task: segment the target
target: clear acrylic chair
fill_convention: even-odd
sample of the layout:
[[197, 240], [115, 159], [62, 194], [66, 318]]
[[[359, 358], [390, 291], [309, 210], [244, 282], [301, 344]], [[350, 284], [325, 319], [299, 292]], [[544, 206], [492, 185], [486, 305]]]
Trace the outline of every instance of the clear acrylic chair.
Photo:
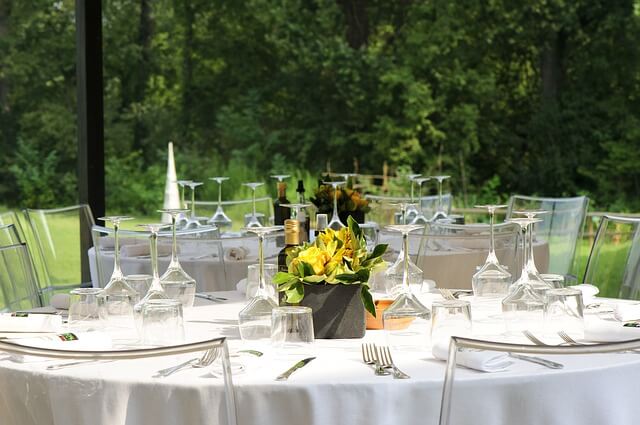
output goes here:
[[[197, 290], [202, 290], [204, 283], [203, 279], [207, 279], [206, 286], [220, 288], [227, 288], [227, 282], [224, 261], [224, 252], [218, 229], [214, 226], [204, 225], [197, 229], [181, 230], [176, 231], [176, 240], [180, 262], [184, 270], [196, 280]], [[151, 274], [151, 265], [149, 247], [149, 233], [145, 231], [129, 230], [119, 230], [119, 241], [121, 249], [121, 267], [124, 275], [143, 274]], [[95, 287], [104, 287], [108, 282], [114, 266], [114, 229], [95, 225], [91, 228], [94, 247], [89, 254], [90, 259], [95, 262], [91, 265], [92, 271], [92, 280]], [[163, 229], [158, 236], [159, 273], [163, 274], [170, 260], [172, 240], [172, 231]]]
[[15, 225], [13, 224], [2, 224], [0, 227], [0, 246], [14, 245], [15, 244], [26, 243], [21, 237]]
[[4, 312], [29, 309], [43, 306], [42, 302], [37, 284], [31, 259], [25, 244], [20, 243], [0, 247], [0, 312]]
[[[227, 341], [225, 337], [212, 339], [179, 345], [137, 349], [128, 349], [103, 351], [83, 350], [65, 350], [45, 348], [18, 344], [4, 340], [0, 340], [0, 351], [20, 356], [35, 356], [47, 359], [59, 359], [65, 364], [66, 360], [79, 361], [120, 361], [140, 359], [147, 359], [153, 357], [164, 357], [195, 353], [194, 357], [201, 357], [201, 353], [210, 350], [214, 350], [215, 362], [220, 361], [223, 379], [224, 403], [223, 415], [216, 419], [228, 425], [237, 425], [237, 411], [235, 394]], [[12, 405], [14, 409], [24, 409], [24, 412], [17, 412], [17, 416], [33, 418], [33, 412], [40, 407], [35, 404], [40, 403], [41, 398], [32, 396]], [[83, 399], [70, 399], [72, 391], [68, 391], [67, 397], [72, 402], [83, 402], [86, 394], [82, 395]], [[103, 367], [118, 367], [118, 363], [107, 363]], [[175, 362], [175, 356], [173, 360], [168, 358], [167, 362]]]
[[574, 263], [577, 243], [581, 238], [587, 211], [589, 199], [583, 196], [568, 198], [550, 198], [515, 195], [510, 198], [507, 214], [507, 220], [515, 216], [514, 211], [531, 210], [543, 210], [549, 212], [540, 216], [543, 221], [535, 226], [535, 238], [549, 243], [550, 258], [548, 272], [556, 274], [566, 275], [574, 273]]
[[[375, 222], [382, 226], [388, 224], [400, 224], [395, 222], [395, 215], [399, 207], [392, 205], [404, 202], [410, 202], [410, 197], [400, 197], [376, 195], [370, 195], [368, 194], [364, 197], [370, 201], [371, 210], [367, 215], [367, 220]], [[427, 218], [431, 218], [437, 210], [438, 196], [433, 194], [432, 196], [424, 196], [419, 199], [420, 204], [417, 208], [421, 207], [424, 214]], [[443, 195], [443, 206], [448, 215], [450, 214], [452, 205], [452, 195], [449, 193]], [[417, 196], [415, 201], [418, 202]]]
[[7, 211], [0, 214], [0, 225], [13, 225], [18, 236], [20, 242], [26, 243], [27, 242], [23, 225], [23, 220], [21, 220], [19, 215], [14, 211]]
[[27, 244], [34, 260], [38, 280], [45, 303], [55, 293], [83, 286], [90, 286], [90, 277], [87, 251], [92, 246], [91, 237], [91, 228], [94, 223], [93, 215], [88, 205], [79, 205], [55, 209], [28, 209], [24, 211], [28, 223]]
[[[478, 267], [484, 264], [490, 248], [490, 229], [488, 224], [470, 224], [464, 225], [437, 223], [430, 223], [423, 234], [415, 234], [409, 237], [415, 240], [411, 245], [418, 248], [415, 254], [415, 262], [423, 271], [425, 279], [430, 279], [435, 281], [439, 288], [471, 289], [472, 278]], [[511, 273], [515, 274], [519, 271], [518, 267], [519, 247], [519, 226], [509, 223], [494, 224], [494, 234], [496, 255], [501, 265], [506, 266]]]
[[599, 296], [613, 298], [640, 299], [640, 218], [631, 218], [605, 215], [601, 219], [588, 260], [584, 276], [583, 283], [589, 283], [597, 286], [600, 290]]
[[[453, 398], [454, 380], [457, 367], [456, 362], [457, 353], [462, 350], [485, 350], [512, 353], [542, 355], [579, 355], [613, 353], [636, 349], [640, 348], [640, 339], [636, 339], [622, 342], [592, 344], [582, 345], [527, 345], [488, 341], [452, 336], [450, 342], [442, 395], [439, 421], [439, 425], [449, 425], [457, 423], [451, 419], [452, 413], [456, 414], [452, 408], [454, 404], [463, 404], [465, 400], [458, 400], [454, 403]], [[528, 423], [547, 423], [542, 419], [564, 414], [557, 407], [550, 407], [546, 409], [542, 406], [531, 406], [528, 410], [540, 415], [538, 421], [529, 420]], [[574, 391], [584, 391], [590, 395], [594, 394], [594, 388], [588, 387], [581, 388], [569, 386]], [[523, 400], [520, 404], [529, 406], [527, 401], [536, 401], [532, 400]], [[482, 387], [481, 382], [477, 389], [479, 395]], [[519, 415], [525, 415], [521, 411]]]

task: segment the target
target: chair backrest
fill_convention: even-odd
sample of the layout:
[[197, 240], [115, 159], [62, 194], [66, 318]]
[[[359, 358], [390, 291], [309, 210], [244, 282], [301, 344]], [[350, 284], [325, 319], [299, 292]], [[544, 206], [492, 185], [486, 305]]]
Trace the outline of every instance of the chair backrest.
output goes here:
[[640, 299], [640, 218], [631, 218], [605, 215], [600, 222], [589, 257], [582, 283], [589, 283], [597, 286], [600, 290], [599, 296], [615, 298]]
[[[200, 353], [207, 350], [212, 350], [214, 361], [221, 360], [225, 399], [225, 409], [226, 417], [220, 417], [221, 421], [226, 420], [227, 425], [237, 425], [237, 412], [233, 380], [230, 363], [228, 345], [225, 337], [218, 338], [172, 346], [135, 349], [123, 349], [107, 351], [79, 350], [66, 350], [38, 347], [14, 343], [8, 340], [0, 340], [0, 350], [19, 356], [34, 356], [48, 358], [94, 361], [103, 360], [121, 360], [144, 359], [156, 357], [172, 356], [191, 353]], [[33, 410], [38, 408], [38, 398], [32, 397], [21, 401], [15, 408], [28, 410], [20, 413], [20, 417], [32, 417]], [[101, 403], [100, 399], [94, 398]]]
[[[567, 355], [616, 353], [640, 348], [640, 339], [636, 339], [622, 342], [576, 345], [563, 346], [555, 345], [528, 345], [479, 340], [452, 336], [450, 342], [444, 383], [442, 393], [439, 425], [447, 425], [457, 423], [451, 417], [453, 402], [453, 385], [457, 366], [456, 361], [457, 353], [463, 350], [480, 350], [497, 351], [511, 353], [548, 355]], [[540, 420], [536, 421], [528, 417], [528, 423], [545, 423], [543, 418], [558, 414], [557, 406], [552, 412], [545, 412], [542, 406], [531, 406], [531, 410], [540, 413]], [[523, 412], [518, 412], [518, 416], [526, 417]]]
[[[196, 280], [198, 290], [212, 288], [226, 289], [226, 279], [224, 263], [224, 252], [217, 227], [209, 226], [203, 226], [197, 229], [181, 230], [176, 232], [178, 252], [178, 256], [183, 269]], [[150, 247], [150, 232], [144, 231], [119, 230], [119, 240], [121, 252], [121, 267], [124, 275], [139, 274], [151, 274]], [[113, 271], [114, 263], [114, 229], [95, 225], [91, 228], [94, 248], [89, 255], [91, 261], [92, 279], [94, 286], [103, 287], [107, 284]], [[164, 229], [158, 236], [159, 275], [163, 274], [170, 260], [172, 241], [172, 232]]]
[[40, 287], [46, 299], [56, 292], [81, 286], [85, 282], [89, 282], [90, 278], [87, 251], [91, 244], [91, 227], [94, 223], [92, 212], [87, 204], [56, 209], [26, 209], [25, 214], [29, 227], [27, 234], [28, 245], [35, 263], [35, 267]]
[[5, 245], [0, 247], [0, 312], [4, 312], [41, 307], [42, 303], [35, 278], [33, 266], [28, 252], [25, 243], [17, 243], [10, 245]]
[[0, 227], [0, 246], [4, 246], [18, 244], [26, 242], [20, 237], [18, 230], [14, 224], [2, 224]]
[[[419, 239], [416, 263], [422, 270], [425, 278], [434, 280], [439, 287], [465, 289], [470, 289], [472, 278], [478, 267], [484, 264], [490, 249], [490, 229], [488, 224], [470, 224], [464, 225], [433, 223], [426, 227], [426, 233], [421, 236], [413, 236]], [[494, 237], [496, 254], [501, 264], [507, 268], [515, 280], [519, 274], [520, 235], [519, 226], [509, 223], [494, 224]]]
[[24, 228], [23, 227], [23, 223], [18, 214], [14, 211], [7, 211], [0, 214], [0, 225], [13, 225], [18, 236], [20, 242], [26, 243], [27, 241], [25, 234]]
[[[226, 214], [232, 221], [232, 228], [236, 230], [240, 229], [244, 227], [244, 216], [252, 212], [252, 199], [244, 199], [238, 200], [222, 201], [222, 206]], [[256, 212], [265, 216], [265, 225], [270, 225], [274, 216], [273, 207], [273, 199], [270, 197], [260, 197], [256, 199]], [[209, 201], [196, 201], [196, 216], [211, 218], [217, 209], [218, 203]], [[191, 203], [187, 202], [188, 206]]]
[[515, 211], [536, 209], [548, 211], [548, 213], [540, 216], [543, 221], [535, 226], [535, 232], [536, 238], [545, 241], [549, 244], [550, 257], [548, 273], [567, 275], [573, 272], [576, 248], [577, 244], [581, 237], [588, 207], [588, 198], [584, 196], [568, 198], [546, 198], [515, 195], [510, 198], [507, 218], [512, 218]]
[[[409, 197], [397, 197], [377, 195], [370, 195], [368, 194], [364, 197], [370, 201], [371, 210], [367, 215], [367, 220], [376, 222], [381, 225], [390, 224], [394, 224], [394, 219], [395, 215], [399, 210], [398, 206], [393, 206], [394, 203], [407, 202], [411, 201]], [[425, 216], [428, 220], [437, 212], [438, 195], [432, 196], [423, 196], [420, 201]], [[442, 199], [444, 209], [449, 215], [452, 205], [452, 195], [449, 193], [445, 193]]]

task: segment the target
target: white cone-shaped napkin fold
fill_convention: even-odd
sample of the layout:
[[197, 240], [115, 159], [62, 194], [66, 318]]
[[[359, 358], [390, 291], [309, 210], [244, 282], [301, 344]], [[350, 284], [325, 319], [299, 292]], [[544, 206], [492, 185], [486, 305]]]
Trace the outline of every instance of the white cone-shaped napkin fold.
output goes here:
[[[456, 359], [457, 365], [484, 372], [499, 372], [504, 371], [514, 363], [510, 361], [507, 353], [491, 351], [471, 349], [467, 348], [458, 348]], [[442, 338], [432, 344], [432, 355], [437, 359], [447, 361], [449, 350], [449, 338]]]
[[[167, 171], [163, 207], [165, 209], [176, 209], [181, 208], [179, 192], [178, 187], [173, 148], [173, 143], [169, 141], [168, 148], [168, 152]], [[162, 213], [162, 222], [170, 222], [171, 218], [169, 214]]]

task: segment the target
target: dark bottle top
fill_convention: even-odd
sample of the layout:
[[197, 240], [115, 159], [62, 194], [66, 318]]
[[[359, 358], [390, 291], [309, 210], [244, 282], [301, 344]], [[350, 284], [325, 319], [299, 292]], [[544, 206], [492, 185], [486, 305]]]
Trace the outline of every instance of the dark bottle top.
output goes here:
[[285, 245], [279, 253], [278, 258], [278, 271], [287, 272], [288, 268], [286, 261], [288, 255], [290, 251], [297, 247], [300, 243], [300, 223], [296, 220], [291, 219], [287, 219], [284, 224], [285, 228]]

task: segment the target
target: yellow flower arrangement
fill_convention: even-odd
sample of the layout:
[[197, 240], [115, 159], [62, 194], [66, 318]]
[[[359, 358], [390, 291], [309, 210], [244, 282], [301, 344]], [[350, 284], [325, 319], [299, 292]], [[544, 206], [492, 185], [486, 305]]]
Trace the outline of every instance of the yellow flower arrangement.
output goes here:
[[286, 303], [298, 303], [304, 298], [304, 285], [317, 284], [330, 284], [361, 285], [361, 295], [365, 308], [375, 316], [375, 307], [369, 291], [368, 280], [372, 271], [386, 266], [381, 257], [387, 249], [387, 244], [377, 245], [371, 253], [367, 251], [365, 239], [357, 223], [349, 216], [348, 226], [337, 231], [328, 229], [320, 234], [312, 244], [307, 243], [291, 251], [287, 258], [288, 272], [278, 272], [274, 278], [280, 292], [284, 292]]

